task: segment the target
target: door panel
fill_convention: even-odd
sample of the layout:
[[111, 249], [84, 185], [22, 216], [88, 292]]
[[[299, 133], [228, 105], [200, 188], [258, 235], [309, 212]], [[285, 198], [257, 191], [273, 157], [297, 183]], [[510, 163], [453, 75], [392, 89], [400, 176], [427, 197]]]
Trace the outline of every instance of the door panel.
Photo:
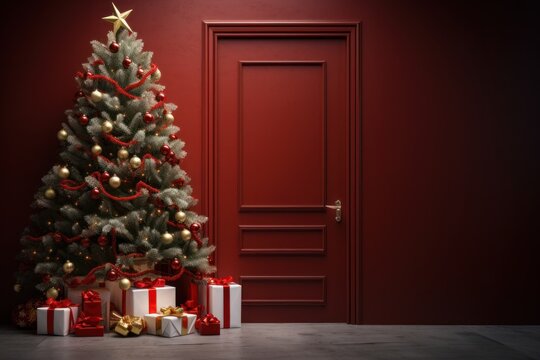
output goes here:
[[266, 35], [257, 36], [249, 33], [245, 35], [224, 36], [213, 42], [212, 91], [209, 95], [213, 147], [213, 189], [212, 236], [217, 245], [216, 264], [220, 275], [233, 275], [243, 286], [242, 318], [246, 322], [323, 322], [348, 321], [348, 246], [347, 229], [348, 215], [345, 211], [341, 222], [335, 221], [335, 210], [325, 207], [339, 199], [347, 207], [348, 124], [350, 119], [349, 54], [348, 38], [342, 36]]

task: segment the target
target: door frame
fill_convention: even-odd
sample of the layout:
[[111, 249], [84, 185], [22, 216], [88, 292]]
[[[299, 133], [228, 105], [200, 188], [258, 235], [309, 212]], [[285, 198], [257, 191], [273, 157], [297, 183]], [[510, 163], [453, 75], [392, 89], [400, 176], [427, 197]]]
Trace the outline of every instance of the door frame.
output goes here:
[[[360, 88], [361, 22], [308, 22], [304, 21], [284, 22], [250, 21], [203, 21], [203, 99], [203, 123], [202, 140], [203, 162], [202, 171], [203, 193], [201, 197], [202, 212], [208, 215], [207, 233], [211, 243], [217, 246], [219, 252], [219, 238], [216, 227], [218, 217], [217, 206], [217, 180], [219, 175], [217, 170], [216, 91], [216, 75], [214, 71], [217, 57], [217, 45], [220, 38], [293, 37], [309, 37], [342, 38], [347, 42], [349, 91], [348, 107], [349, 121], [348, 127], [346, 176], [347, 180], [346, 188], [347, 198], [345, 212], [349, 214], [349, 220], [346, 224], [347, 250], [347, 323], [358, 324], [362, 322], [361, 305], [361, 235], [362, 231], [361, 200], [361, 98]], [[215, 265], [219, 266], [216, 259], [214, 255]]]

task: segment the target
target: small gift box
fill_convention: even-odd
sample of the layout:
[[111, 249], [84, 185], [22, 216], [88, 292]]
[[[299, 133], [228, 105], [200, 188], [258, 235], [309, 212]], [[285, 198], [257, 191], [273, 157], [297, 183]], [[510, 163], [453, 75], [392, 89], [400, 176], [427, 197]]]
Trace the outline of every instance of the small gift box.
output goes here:
[[196, 328], [201, 335], [220, 335], [220, 328], [221, 328], [219, 319], [210, 313], [204, 317], [196, 320]]
[[143, 332], [146, 327], [146, 322], [142, 317], [126, 315], [121, 317], [118, 313], [114, 312], [111, 315], [111, 323], [114, 324], [114, 331], [118, 334], [123, 336], [127, 336], [131, 334], [139, 336]]
[[107, 282], [106, 287], [112, 291], [112, 301], [122, 314], [127, 314], [142, 317], [146, 314], [153, 313], [157, 313], [159, 309], [175, 303], [176, 296], [174, 287], [165, 285], [165, 280], [160, 278], [153, 280], [147, 278], [133, 282], [133, 287], [127, 290], [121, 290], [118, 286], [118, 282]]
[[184, 336], [193, 333], [196, 319], [196, 315], [190, 314], [185, 314], [180, 307], [168, 307], [166, 308], [162, 308], [160, 314], [145, 314], [145, 320], [147, 324], [147, 333], [166, 337]]
[[203, 302], [206, 313], [211, 313], [220, 320], [221, 328], [230, 328], [241, 327], [241, 286], [233, 282], [232, 276], [221, 278], [213, 278], [205, 279], [199, 287], [199, 299]]
[[[81, 286], [76, 288], [68, 288], [67, 292], [67, 296], [73, 303], [82, 305], [82, 311], [88, 316], [102, 316], [102, 324], [107, 330], [109, 326], [109, 317], [111, 297], [111, 293], [108, 289], [101, 287], [81, 290]], [[100, 299], [99, 303], [97, 300], [98, 296]], [[99, 307], [99, 313], [97, 312]]]
[[78, 306], [72, 303], [69, 299], [58, 301], [51, 299], [47, 299], [47, 306], [37, 308], [37, 334], [56, 335], [65, 336], [70, 333], [74, 325], [74, 320], [78, 314]]
[[99, 324], [103, 321], [101, 316], [87, 316], [82, 312], [81, 312], [75, 325], [75, 335], [84, 337], [103, 336], [104, 334], [104, 327]]

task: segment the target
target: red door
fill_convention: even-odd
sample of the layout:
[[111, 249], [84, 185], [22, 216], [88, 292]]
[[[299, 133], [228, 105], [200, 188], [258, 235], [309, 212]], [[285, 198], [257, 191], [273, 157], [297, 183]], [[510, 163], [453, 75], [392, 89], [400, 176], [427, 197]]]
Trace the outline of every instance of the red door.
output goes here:
[[[350, 121], [349, 86], [350, 66], [349, 41], [346, 37], [297, 32], [278, 34], [270, 32], [254, 33], [252, 29], [243, 27], [243, 31], [216, 38], [212, 45], [210, 110], [213, 172], [212, 237], [217, 246], [216, 263], [220, 275], [233, 275], [243, 286], [243, 322], [347, 322], [348, 297], [348, 280], [347, 197], [348, 126]], [[341, 211], [327, 206], [336, 206], [336, 201], [341, 202]]]

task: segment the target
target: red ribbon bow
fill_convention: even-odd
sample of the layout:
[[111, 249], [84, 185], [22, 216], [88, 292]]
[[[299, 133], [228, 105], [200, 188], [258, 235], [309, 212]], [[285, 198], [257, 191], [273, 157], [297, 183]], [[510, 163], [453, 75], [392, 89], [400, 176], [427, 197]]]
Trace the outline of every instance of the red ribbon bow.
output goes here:
[[69, 308], [73, 306], [77, 306], [76, 304], [70, 303], [72, 302], [68, 299], [61, 300], [57, 301], [52, 298], [48, 298], [46, 302], [47, 306], [48, 304], [49, 309], [64, 308]]
[[183, 304], [181, 305], [182, 309], [187, 313], [198, 315], [202, 312], [202, 305], [197, 304], [197, 302], [193, 300], [188, 300]]
[[101, 301], [100, 295], [101, 294], [93, 290], [85, 290], [87, 291], [83, 291], [82, 294], [83, 301]]
[[217, 278], [211, 278], [208, 280], [208, 284], [211, 285], [227, 285], [234, 282], [233, 277], [231, 276], [225, 276], [227, 277]]
[[220, 320], [212, 314], [210, 313], [209, 312], [206, 316], [201, 319], [201, 323], [205, 325], [214, 324], [219, 324], [220, 322]]
[[158, 278], [152, 281], [150, 278], [144, 278], [141, 280], [135, 281], [134, 286], [137, 288], [142, 288], [140, 289], [147, 288], [163, 287], [167, 284], [163, 278]]
[[79, 317], [75, 326], [77, 329], [84, 328], [89, 328], [98, 326], [100, 321], [102, 320], [102, 317], [98, 316], [85, 316], [82, 312]]

